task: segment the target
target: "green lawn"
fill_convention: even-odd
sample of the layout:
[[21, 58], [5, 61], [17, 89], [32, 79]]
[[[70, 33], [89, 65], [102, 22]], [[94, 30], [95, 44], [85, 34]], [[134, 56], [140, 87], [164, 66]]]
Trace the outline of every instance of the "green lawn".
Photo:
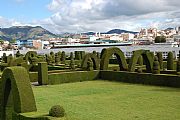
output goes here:
[[71, 83], [58, 85], [39, 86], [32, 87], [35, 95], [37, 107], [39, 113], [48, 113], [48, 111], [52, 105], [61, 104], [65, 109], [67, 114], [68, 120], [180, 120], [180, 89], [163, 87], [147, 86], [132, 84], [128, 84], [116, 82], [102, 81], [90, 81], [86, 82]]

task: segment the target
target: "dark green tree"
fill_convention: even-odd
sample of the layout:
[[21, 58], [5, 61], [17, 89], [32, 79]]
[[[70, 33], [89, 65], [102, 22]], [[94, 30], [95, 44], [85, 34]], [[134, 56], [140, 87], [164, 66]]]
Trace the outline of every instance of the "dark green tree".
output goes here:
[[155, 43], [165, 43], [166, 41], [166, 37], [164, 36], [157, 36], [155, 39]]

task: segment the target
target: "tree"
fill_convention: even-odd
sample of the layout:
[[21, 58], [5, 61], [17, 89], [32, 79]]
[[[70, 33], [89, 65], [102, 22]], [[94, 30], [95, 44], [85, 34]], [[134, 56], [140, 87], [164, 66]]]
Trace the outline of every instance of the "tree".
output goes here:
[[16, 43], [16, 39], [13, 39], [9, 41], [11, 44]]
[[166, 40], [165, 36], [157, 36], [155, 39], [155, 43], [165, 43], [166, 41]]

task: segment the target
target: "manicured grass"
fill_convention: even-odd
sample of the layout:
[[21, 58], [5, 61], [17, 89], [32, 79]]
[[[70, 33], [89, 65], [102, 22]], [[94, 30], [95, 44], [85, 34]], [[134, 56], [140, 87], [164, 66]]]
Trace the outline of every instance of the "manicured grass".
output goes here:
[[33, 90], [35, 95], [37, 107], [39, 113], [48, 113], [48, 111], [52, 106], [57, 104], [62, 105], [65, 109], [67, 114], [68, 120], [135, 120], [180, 120], [180, 89], [163, 87], [147, 86], [132, 84], [128, 84], [116, 82], [102, 81], [90, 81], [86, 82], [70, 83], [58, 85], [39, 86], [33, 87]]

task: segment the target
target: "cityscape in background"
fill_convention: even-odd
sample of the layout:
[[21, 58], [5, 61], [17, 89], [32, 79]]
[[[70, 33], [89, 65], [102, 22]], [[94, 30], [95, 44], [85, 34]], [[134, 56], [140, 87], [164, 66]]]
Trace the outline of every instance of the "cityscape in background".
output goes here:
[[[164, 30], [160, 30], [155, 28], [142, 28], [140, 31], [136, 32], [132, 32], [118, 29], [114, 29], [109, 31], [105, 33], [99, 32], [75, 33], [66, 33], [58, 35], [52, 36], [41, 37], [41, 36], [34, 39], [23, 39], [25, 40], [17, 39], [13, 39], [8, 41], [1, 39], [0, 49], [1, 51], [6, 50], [17, 50], [32, 49], [36, 50], [47, 49], [57, 48], [82, 46], [85, 45], [93, 46], [94, 45], [98, 46], [103, 45], [112, 45], [113, 47], [113, 44], [118, 46], [125, 45], [146, 45], [159, 44], [161, 43], [162, 45], [166, 43], [166, 44], [170, 44], [174, 47], [179, 47], [180, 41], [180, 27], [175, 27], [177, 28], [168, 28]], [[165, 37], [165, 41], [158, 43], [154, 40], [157, 36], [161, 36]]]

